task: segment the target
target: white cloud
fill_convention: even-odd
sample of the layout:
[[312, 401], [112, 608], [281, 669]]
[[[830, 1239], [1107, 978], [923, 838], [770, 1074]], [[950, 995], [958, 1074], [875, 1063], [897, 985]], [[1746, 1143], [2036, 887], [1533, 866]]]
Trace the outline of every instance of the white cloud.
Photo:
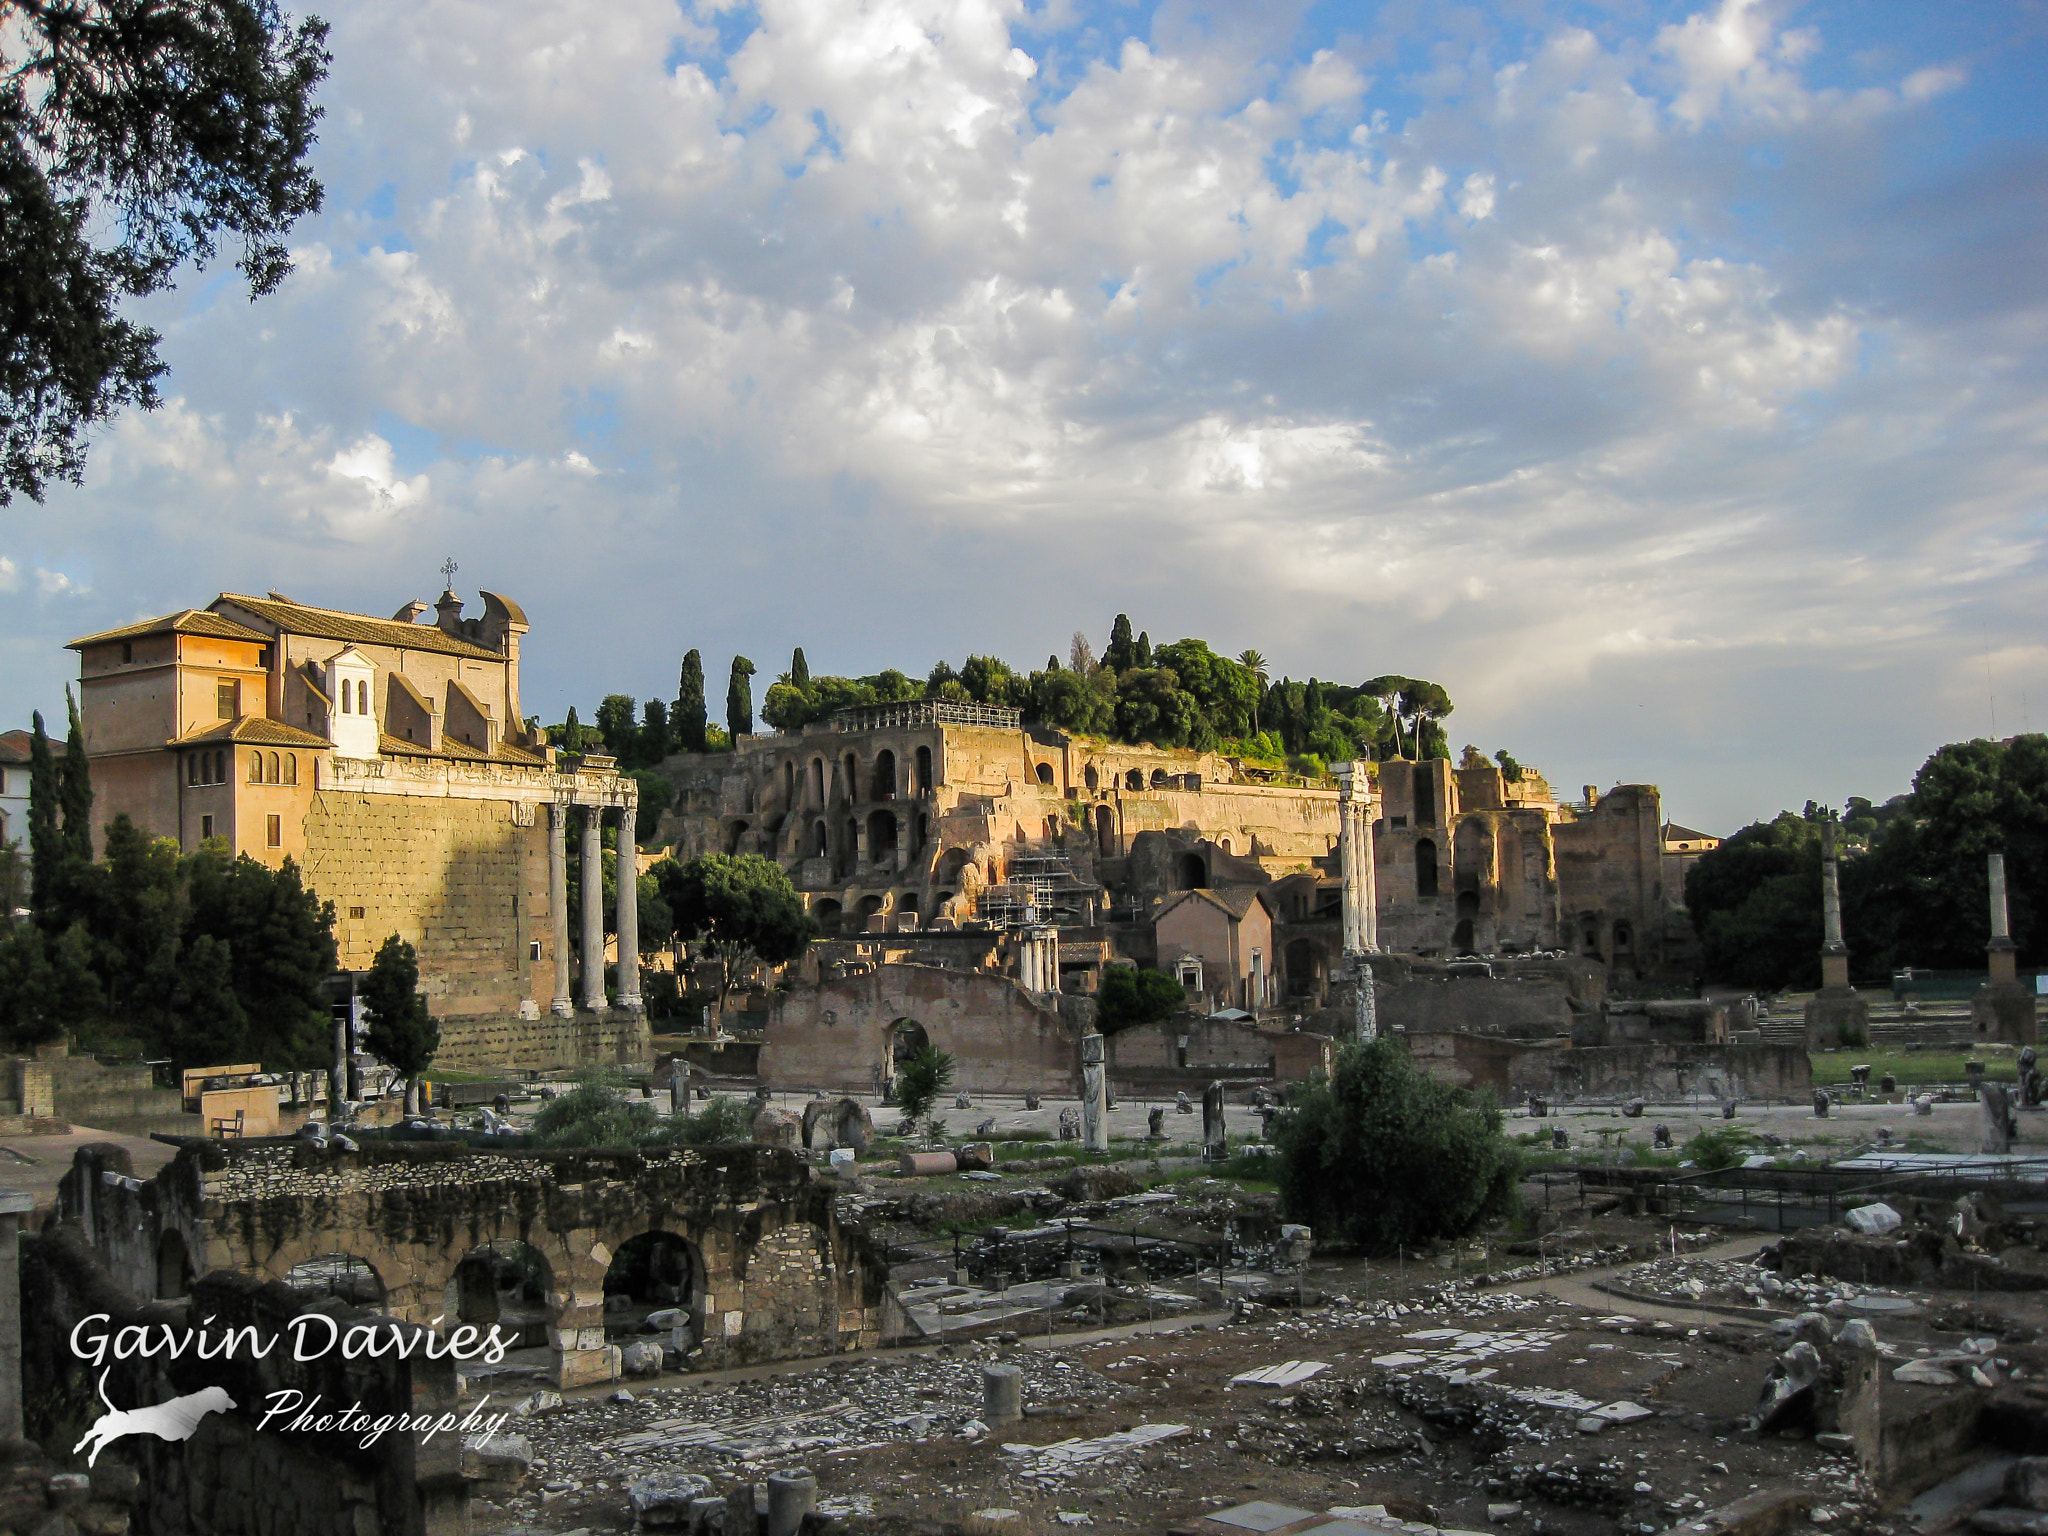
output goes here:
[[[754, 10], [631, 0], [600, 8], [370, 0], [337, 10], [322, 166], [329, 211], [295, 232], [300, 270], [261, 305], [156, 303], [179, 399], [104, 434], [85, 490], [59, 493], [65, 532], [20, 567], [92, 572], [93, 602], [162, 611], [236, 580], [391, 608], [454, 548], [537, 616], [534, 698], [673, 684], [606, 671], [653, 648], [810, 646], [814, 666], [927, 665], [939, 649], [1034, 652], [1150, 600], [1168, 627], [1262, 649], [1295, 673], [1408, 670], [1444, 677], [1463, 707], [1543, 734], [1628, 667], [1682, 666], [1707, 695], [1763, 656], [1942, 676], [1968, 607], [2036, 626], [2022, 593], [2042, 562], [2041, 309], [2013, 224], [2026, 188], [1910, 167], [1899, 136], [1976, 89], [1958, 45], [1856, 74], [1841, 42], [1767, 0], [1710, 0], [1669, 26], [1534, 20], [1525, 34], [1481, 14], [1293, 49], [1291, 13], [1162, 14], [1144, 37], [1125, 14], [991, 0], [763, 0]], [[625, 634], [636, 612], [727, 633]], [[1928, 744], [1893, 730], [1874, 751], [1901, 759]], [[1949, 202], [1913, 209], [1932, 176]]]

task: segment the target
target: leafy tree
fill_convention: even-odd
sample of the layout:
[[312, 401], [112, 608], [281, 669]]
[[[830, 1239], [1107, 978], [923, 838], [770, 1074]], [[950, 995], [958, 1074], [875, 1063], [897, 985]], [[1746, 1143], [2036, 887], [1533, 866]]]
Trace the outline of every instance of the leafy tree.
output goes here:
[[1818, 984], [1822, 928], [1820, 899], [1821, 855], [1819, 826], [1787, 811], [1770, 823], [1745, 827], [1698, 860], [1686, 874], [1686, 899], [1702, 944], [1705, 973], [1717, 980], [1760, 989]]
[[240, 237], [240, 269], [254, 298], [273, 292], [292, 267], [283, 237], [296, 219], [319, 208], [322, 190], [306, 164], [318, 111], [311, 99], [329, 64], [325, 23], [311, 18], [292, 29], [273, 0], [122, 0], [85, 5], [53, 0], [21, 0], [8, 7], [0, 48], [0, 312], [6, 343], [0, 361], [0, 506], [18, 492], [40, 501], [50, 480], [80, 481], [86, 454], [79, 432], [125, 406], [157, 404], [158, 334], [126, 317], [128, 301], [167, 289], [181, 264], [209, 262], [223, 233]]
[[1517, 1152], [1503, 1134], [1500, 1114], [1492, 1103], [1435, 1079], [1414, 1063], [1402, 1039], [1385, 1036], [1370, 1042], [1353, 1042], [1340, 1049], [1332, 1078], [1297, 1088], [1275, 1126], [1281, 1205], [1289, 1219], [1311, 1225], [1319, 1236], [1379, 1254], [1461, 1237], [1510, 1213], [1519, 1169]]
[[58, 925], [58, 902], [67, 850], [60, 828], [61, 793], [57, 771], [40, 711], [32, 713], [31, 758], [28, 817], [31, 867], [30, 907], [45, 929]]
[[418, 1080], [430, 1065], [440, 1043], [439, 1022], [430, 1014], [425, 996], [418, 989], [418, 967], [416, 950], [394, 933], [382, 943], [362, 988], [368, 1026], [363, 1037], [363, 1048], [399, 1074], [406, 1084], [404, 1097], [408, 1110], [417, 1110]]
[[1119, 737], [1130, 742], [1149, 742], [1166, 748], [1185, 745], [1200, 709], [1194, 697], [1180, 688], [1174, 673], [1166, 668], [1134, 668], [1117, 678], [1116, 724]]
[[1049, 670], [1033, 675], [1027, 685], [1027, 711], [1035, 720], [1061, 730], [1090, 735], [1107, 736], [1115, 727], [1115, 678], [1106, 671], [1087, 673], [1068, 669]]
[[1411, 678], [1401, 690], [1398, 707], [1411, 723], [1411, 742], [1419, 759], [1437, 757], [1448, 758], [1450, 752], [1439, 723], [1455, 710], [1450, 696], [1439, 684]]
[[1126, 614], [1119, 613], [1113, 621], [1109, 641], [1104, 653], [1103, 662], [1113, 671], [1120, 673], [1136, 665], [1132, 627]]
[[1407, 756], [1400, 732], [1400, 727], [1403, 716], [1401, 701], [1404, 693], [1414, 681], [1400, 675], [1390, 674], [1373, 678], [1361, 685], [1361, 693], [1373, 698], [1391, 723], [1395, 757]]
[[720, 967], [719, 998], [720, 1007], [737, 971], [757, 963], [780, 964], [798, 958], [818, 931], [785, 873], [773, 860], [754, 854], [730, 856], [709, 853], [680, 864], [672, 860], [661, 862], [653, 871], [679, 936], [704, 940]]
[[33, 923], [9, 921], [0, 927], [0, 1040], [10, 1049], [29, 1047], [59, 1038], [64, 1031], [63, 1010], [44, 934]]
[[669, 755], [671, 748], [671, 735], [666, 701], [651, 698], [642, 705], [642, 722], [634, 755], [637, 762], [651, 766], [659, 764]]
[[637, 701], [628, 695], [608, 693], [600, 703], [596, 716], [596, 727], [602, 739], [604, 752], [623, 762], [632, 755], [637, 736], [636, 723]]
[[1140, 1025], [1164, 1021], [1186, 1007], [1186, 993], [1178, 980], [1166, 972], [1119, 965], [1105, 968], [1097, 994], [1097, 1030], [1106, 1036]]
[[1082, 631], [1076, 630], [1071, 637], [1068, 666], [1075, 673], [1086, 674], [1094, 670], [1096, 661], [1090, 642]]
[[209, 933], [197, 933], [184, 946], [177, 962], [177, 1005], [166, 1044], [176, 1066], [232, 1063], [243, 1060], [250, 1024], [235, 987], [233, 955], [227, 942]]
[[94, 796], [79, 710], [68, 686], [65, 691], [68, 725], [65, 757], [58, 770], [62, 834], [69, 858], [77, 864], [90, 864], [93, 859], [91, 813]]
[[902, 1063], [896, 1075], [896, 1096], [906, 1119], [912, 1121], [928, 1121], [942, 1094], [953, 1078], [955, 1062], [952, 1056], [928, 1045], [917, 1050]]
[[321, 902], [304, 886], [295, 863], [288, 859], [275, 871], [245, 854], [233, 859], [207, 849], [186, 861], [190, 911], [189, 934], [212, 934], [227, 947], [233, 989], [248, 1021], [243, 1050], [275, 1071], [322, 1066], [328, 1053], [331, 1019], [319, 985], [336, 968], [333, 904]]
[[756, 671], [754, 664], [744, 656], [735, 656], [730, 670], [726, 705], [727, 730], [733, 739], [752, 733], [753, 721], [750, 680]]
[[1523, 766], [1505, 749], [1500, 749], [1493, 755], [1501, 770], [1504, 782], [1519, 784], [1523, 778]]
[[686, 653], [681, 663], [677, 700], [672, 715], [672, 728], [677, 749], [684, 752], [702, 753], [707, 749], [706, 731], [707, 717], [704, 674], [700, 652], [693, 648]]
[[1011, 669], [998, 658], [971, 654], [962, 666], [959, 676], [970, 697], [977, 702], [1000, 705], [1020, 702], [1019, 680]]
[[811, 682], [810, 673], [803, 649], [799, 646], [794, 649], [789, 676], [791, 684], [800, 692], [807, 691]]

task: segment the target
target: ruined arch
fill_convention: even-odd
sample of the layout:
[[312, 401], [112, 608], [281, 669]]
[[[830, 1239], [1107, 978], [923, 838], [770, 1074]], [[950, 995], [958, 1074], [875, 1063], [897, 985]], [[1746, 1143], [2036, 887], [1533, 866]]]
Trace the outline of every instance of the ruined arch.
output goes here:
[[900, 914], [917, 914], [920, 910], [919, 897], [913, 892], [904, 892], [898, 896], [895, 905], [895, 910]]
[[1205, 889], [1209, 883], [1206, 861], [1199, 852], [1182, 854], [1177, 861], [1176, 888], [1184, 890]]
[[842, 762], [844, 795], [847, 802], [851, 803], [858, 798], [859, 770], [857, 754], [849, 750], [844, 755]]
[[1437, 897], [1439, 888], [1438, 851], [1437, 845], [1431, 838], [1417, 839], [1415, 846], [1416, 874], [1416, 894], [1418, 899], [1433, 899]]
[[1618, 957], [1633, 950], [1634, 944], [1633, 926], [1626, 920], [1616, 920], [1612, 926], [1612, 941], [1613, 953]]
[[1085, 766], [1083, 779], [1086, 789], [1093, 791], [1099, 788], [1100, 776], [1095, 764], [1090, 763]]
[[188, 1295], [196, 1276], [186, 1243], [182, 1234], [174, 1228], [167, 1228], [162, 1232], [157, 1245], [155, 1297], [160, 1300], [178, 1299]]
[[899, 1070], [903, 1064], [920, 1051], [931, 1047], [930, 1035], [922, 1024], [908, 1017], [899, 1017], [890, 1024], [889, 1046], [892, 1070]]
[[1055, 781], [1054, 769], [1050, 762], [1041, 761], [1036, 764], [1035, 773], [1036, 782], [1042, 786], [1052, 786]]
[[606, 1339], [653, 1333], [645, 1324], [650, 1313], [679, 1310], [686, 1319], [692, 1314], [691, 1304], [703, 1293], [704, 1263], [696, 1244], [678, 1233], [657, 1229], [640, 1233], [619, 1245], [602, 1279]]
[[1164, 769], [1156, 768], [1152, 772], [1150, 778], [1150, 787], [1154, 789], [1163, 789], [1168, 788], [1170, 783], [1169, 776]]
[[812, 915], [819, 925], [821, 934], [828, 937], [837, 935], [841, 929], [843, 917], [842, 904], [837, 900], [828, 898], [817, 901], [812, 908]]
[[884, 748], [876, 755], [873, 766], [872, 798], [878, 802], [894, 799], [897, 792], [897, 780], [896, 757], [892, 750]]
[[1144, 776], [1141, 770], [1134, 768], [1127, 772], [1125, 779], [1126, 789], [1133, 791], [1141, 791], [1145, 786]]
[[827, 824], [824, 820], [820, 819], [814, 823], [812, 845], [810, 857], [826, 857], [829, 852], [829, 832]]
[[866, 920], [880, 914], [883, 910], [885, 903], [884, 897], [877, 894], [871, 894], [860, 899], [856, 912], [861, 921], [861, 927], [865, 928]]
[[450, 1273], [443, 1301], [443, 1314], [449, 1327], [467, 1324], [483, 1330], [494, 1324], [520, 1340], [520, 1346], [546, 1344], [545, 1328], [556, 1315], [548, 1300], [553, 1286], [553, 1268], [539, 1249], [514, 1238], [482, 1243], [462, 1256]]
[[971, 856], [965, 849], [954, 848], [942, 855], [935, 871], [935, 882], [943, 884], [957, 884], [962, 878]]
[[809, 777], [810, 785], [810, 802], [813, 807], [821, 807], [825, 804], [826, 794], [826, 787], [824, 761], [822, 756], [812, 758]]

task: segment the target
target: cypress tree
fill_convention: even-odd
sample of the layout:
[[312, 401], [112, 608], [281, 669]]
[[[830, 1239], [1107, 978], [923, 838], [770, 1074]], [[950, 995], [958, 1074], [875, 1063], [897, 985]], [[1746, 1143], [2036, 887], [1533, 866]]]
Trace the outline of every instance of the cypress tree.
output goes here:
[[1103, 660], [1108, 667], [1117, 672], [1128, 670], [1135, 664], [1132, 628], [1127, 615], [1119, 613], [1113, 623], [1109, 641], [1104, 653]]
[[1139, 668], [1149, 668], [1152, 664], [1152, 648], [1148, 632], [1140, 631], [1134, 650], [1134, 665]]
[[678, 697], [671, 718], [671, 727], [677, 747], [682, 751], [700, 753], [706, 750], [707, 711], [702, 661], [699, 651], [693, 648], [687, 652], [681, 663]]
[[582, 732], [575, 707], [571, 705], [567, 713], [563, 734], [563, 750], [573, 753], [580, 753], [582, 749], [581, 744]]
[[1046, 672], [1051, 673], [1061, 671], [1062, 667], [1058, 657], [1055, 653], [1054, 655], [1049, 655]]
[[799, 646], [794, 650], [790, 670], [790, 683], [801, 692], [809, 693], [810, 684], [810, 674], [803, 649]]
[[752, 733], [753, 721], [750, 681], [756, 670], [754, 664], [743, 656], [735, 656], [730, 670], [726, 706], [727, 729], [736, 744], [738, 736]]
[[68, 729], [65, 758], [58, 772], [63, 844], [69, 857], [89, 865], [93, 857], [91, 818], [93, 795], [80, 715], [68, 685], [66, 691]]
[[59, 824], [61, 793], [58, 774], [40, 711], [32, 715], [30, 787], [28, 820], [31, 864], [30, 905], [39, 923], [46, 928], [56, 924], [57, 915], [54, 908], [66, 851]]

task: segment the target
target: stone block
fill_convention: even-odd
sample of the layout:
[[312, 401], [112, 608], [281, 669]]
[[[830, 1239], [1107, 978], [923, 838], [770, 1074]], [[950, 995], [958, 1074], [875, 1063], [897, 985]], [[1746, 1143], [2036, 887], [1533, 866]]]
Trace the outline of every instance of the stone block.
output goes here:
[[622, 1373], [621, 1350], [614, 1345], [600, 1348], [563, 1351], [558, 1356], [556, 1367], [556, 1386], [564, 1391], [619, 1379]]
[[629, 1377], [638, 1378], [659, 1376], [662, 1368], [663, 1350], [660, 1342], [652, 1340], [637, 1340], [626, 1345], [621, 1352], [621, 1366], [624, 1374]]
[[660, 1472], [634, 1481], [629, 1488], [629, 1503], [634, 1515], [637, 1529], [655, 1531], [682, 1531], [690, 1529], [692, 1502], [710, 1495], [712, 1484], [707, 1477], [679, 1472]]

